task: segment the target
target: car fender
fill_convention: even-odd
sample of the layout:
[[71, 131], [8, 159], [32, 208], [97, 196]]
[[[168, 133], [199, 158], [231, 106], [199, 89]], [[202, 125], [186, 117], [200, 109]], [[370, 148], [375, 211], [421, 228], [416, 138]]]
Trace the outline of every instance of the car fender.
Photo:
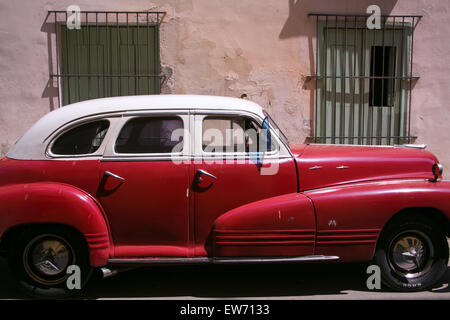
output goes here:
[[84, 236], [89, 249], [90, 260], [91, 266], [100, 266], [106, 264], [110, 254], [111, 245], [109, 229], [102, 209], [96, 200], [88, 194], [74, 186], [58, 183], [44, 182], [43, 183], [13, 184], [0, 187], [0, 236], [10, 229], [17, 226], [28, 224], [43, 223], [50, 223], [61, 224], [73, 227], [77, 230]]
[[318, 189], [304, 192], [313, 202], [316, 210], [317, 220], [317, 229], [316, 254], [332, 254], [340, 256], [343, 261], [366, 261], [371, 260], [374, 254], [378, 238], [383, 228], [392, 217], [398, 213], [412, 208], [422, 210], [426, 212], [438, 211], [449, 220], [450, 216], [450, 182], [444, 181], [433, 182], [422, 179], [407, 180], [402, 179], [349, 184]]
[[250, 203], [231, 210], [218, 217], [213, 225], [212, 238], [213, 256], [232, 256], [236, 257], [249, 256], [298, 256], [312, 254], [314, 248], [315, 226], [315, 216], [313, 204], [306, 196], [298, 193], [291, 193]]

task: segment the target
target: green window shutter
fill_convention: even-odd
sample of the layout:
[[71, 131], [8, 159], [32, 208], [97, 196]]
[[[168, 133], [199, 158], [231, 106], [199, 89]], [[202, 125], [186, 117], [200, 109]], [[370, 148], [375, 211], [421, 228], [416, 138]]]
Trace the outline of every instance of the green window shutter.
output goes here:
[[149, 94], [159, 94], [158, 62], [157, 26], [132, 26], [100, 25], [84, 26], [79, 30], [68, 30], [66, 26], [62, 24], [60, 33], [61, 79], [62, 105], [95, 98], [115, 96]]

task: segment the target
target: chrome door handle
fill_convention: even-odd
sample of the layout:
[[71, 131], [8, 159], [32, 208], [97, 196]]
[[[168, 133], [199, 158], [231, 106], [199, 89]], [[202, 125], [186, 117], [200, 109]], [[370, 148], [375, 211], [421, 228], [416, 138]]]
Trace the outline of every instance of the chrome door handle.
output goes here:
[[108, 176], [112, 177], [121, 181], [125, 181], [125, 179], [124, 178], [109, 171], [105, 171], [104, 174]]
[[205, 175], [210, 177], [214, 179], [217, 179], [217, 177], [209, 173], [204, 170], [200, 169], [198, 169], [196, 173], [198, 176], [200, 182], [201, 180], [200, 174], [201, 175]]

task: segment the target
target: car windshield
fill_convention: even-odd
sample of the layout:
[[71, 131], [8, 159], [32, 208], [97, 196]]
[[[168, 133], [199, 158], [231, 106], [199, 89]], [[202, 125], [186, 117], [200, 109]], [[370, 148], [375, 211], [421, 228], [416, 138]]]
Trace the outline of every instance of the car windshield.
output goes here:
[[281, 139], [286, 146], [289, 146], [289, 141], [285, 134], [283, 132], [271, 117], [266, 111], [263, 111], [263, 112], [266, 117], [265, 119], [268, 119], [269, 123], [272, 128], [276, 130]]

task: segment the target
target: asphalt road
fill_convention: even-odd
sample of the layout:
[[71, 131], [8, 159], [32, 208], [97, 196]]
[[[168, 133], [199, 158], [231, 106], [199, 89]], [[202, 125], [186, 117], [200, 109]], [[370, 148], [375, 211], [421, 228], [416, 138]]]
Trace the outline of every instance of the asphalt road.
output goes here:
[[[222, 266], [216, 265], [156, 267], [148, 267], [129, 270], [107, 279], [92, 281], [84, 292], [74, 298], [81, 299], [241, 299], [340, 299], [450, 299], [450, 266], [442, 283], [432, 290], [426, 292], [410, 293], [399, 293], [384, 289], [372, 291], [367, 289], [366, 282], [368, 276], [365, 271], [368, 264], [357, 264], [313, 264]], [[0, 299], [18, 299], [27, 298], [16, 287], [7, 268], [5, 260], [0, 259]]]

